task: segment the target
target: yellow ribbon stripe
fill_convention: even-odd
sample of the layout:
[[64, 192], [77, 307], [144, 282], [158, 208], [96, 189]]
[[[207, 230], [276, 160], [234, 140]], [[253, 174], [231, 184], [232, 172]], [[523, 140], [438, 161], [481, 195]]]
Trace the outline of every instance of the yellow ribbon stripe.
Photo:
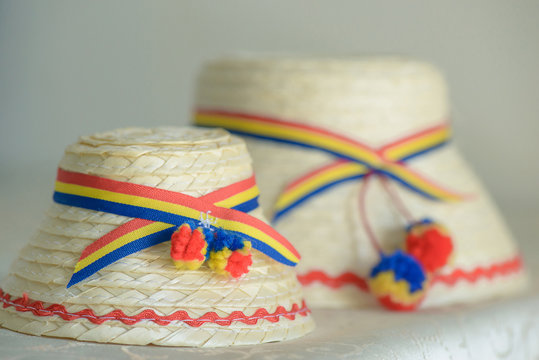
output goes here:
[[135, 240], [146, 236], [175, 226], [175, 225], [168, 224], [160, 222], [152, 222], [152, 223], [122, 236], [98, 250], [94, 252], [90, 255], [79, 261], [76, 265], [74, 272], [77, 272], [113, 251]]
[[[56, 192], [81, 196], [94, 199], [103, 200], [122, 205], [130, 205], [158, 211], [166, 213], [185, 217], [196, 220], [200, 219], [201, 214], [204, 210], [154, 199], [120, 193], [57, 181], [55, 187]], [[226, 215], [227, 209], [213, 205], [209, 207], [211, 214], [205, 214], [215, 226], [223, 229], [242, 233], [254, 238], [262, 242], [281, 253], [285, 258], [294, 263], [298, 262], [300, 258], [295, 255], [287, 248], [271, 236], [262, 231], [253, 224], [219, 217], [220, 214]], [[257, 190], [251, 190], [239, 195], [247, 199], [248, 192]]]
[[197, 125], [223, 127], [229, 130], [241, 133], [250, 134], [261, 134], [265, 137], [280, 139], [309, 146], [326, 149], [337, 154], [342, 154], [352, 159], [355, 159], [368, 164], [372, 167], [378, 167], [383, 164], [383, 159], [377, 154], [357, 143], [351, 143], [341, 139], [336, 139], [323, 134], [308, 132], [300, 128], [284, 127], [278, 124], [257, 122], [221, 115], [211, 115], [200, 113], [195, 116]]

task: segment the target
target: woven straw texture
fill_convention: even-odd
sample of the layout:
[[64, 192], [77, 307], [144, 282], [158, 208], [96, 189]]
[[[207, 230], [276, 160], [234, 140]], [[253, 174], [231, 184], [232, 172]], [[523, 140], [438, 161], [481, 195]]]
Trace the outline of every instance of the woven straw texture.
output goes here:
[[[201, 108], [252, 114], [317, 126], [351, 137], [375, 148], [447, 120], [450, 112], [445, 81], [439, 71], [429, 64], [414, 60], [395, 57], [383, 57], [339, 59], [236, 57], [209, 62], [200, 74], [195, 105]], [[416, 218], [429, 217], [444, 224], [452, 234], [455, 248], [452, 260], [440, 273], [448, 274], [458, 270], [471, 272], [480, 267], [486, 267], [515, 258], [518, 254], [517, 247], [489, 196], [451, 142], [448, 146], [411, 160], [407, 163], [417, 172], [439, 184], [462, 193], [474, 194], [470, 201], [452, 203], [434, 202], [417, 195], [395, 183], [390, 184]], [[359, 220], [358, 194], [363, 182], [358, 181], [341, 184], [312, 198], [280, 220], [275, 227], [294, 243], [304, 258], [297, 271], [302, 276], [314, 270], [320, 270], [333, 278], [350, 271], [365, 278], [379, 258]], [[287, 183], [323, 165], [330, 163], [334, 158], [324, 153], [269, 141], [247, 139], [247, 144], [253, 159], [262, 193], [261, 203], [268, 216], [278, 195]], [[423, 307], [461, 302], [470, 302], [514, 293], [524, 288], [527, 281], [523, 270], [502, 276], [483, 277], [473, 281], [458, 281], [454, 284], [436, 283], [426, 296]], [[382, 247], [387, 252], [394, 251], [403, 242], [405, 222], [379, 181], [374, 177], [370, 182], [365, 201], [369, 220]], [[374, 303], [371, 296], [357, 287], [349, 285], [334, 288], [315, 283], [305, 288], [306, 298], [313, 307], [359, 307]]]
[[[198, 270], [176, 270], [169, 256], [170, 243], [166, 242], [128, 256], [103, 269], [88, 279], [68, 289], [66, 285], [83, 248], [131, 218], [68, 206], [52, 204], [35, 236], [21, 252], [2, 284], [3, 291], [17, 298], [25, 294], [33, 301], [38, 300], [48, 304], [61, 304], [71, 313], [90, 308], [98, 316], [120, 308], [128, 317], [149, 309], [163, 316], [185, 309], [191, 318], [198, 318], [210, 311], [224, 318], [238, 310], [251, 317], [259, 309], [265, 309], [272, 315], [280, 305], [289, 311], [294, 304], [301, 306], [303, 298], [302, 291], [292, 268], [279, 263], [254, 250], [251, 271], [239, 280], [216, 274], [205, 266]], [[76, 144], [68, 146], [59, 166], [63, 169], [180, 192], [197, 197], [252, 176], [251, 161], [243, 141], [223, 130], [183, 128], [165, 128], [149, 129], [131, 128], [81, 137]], [[193, 327], [182, 321], [173, 321], [166, 325], [144, 320], [131, 325], [115, 320], [95, 324], [83, 318], [67, 321], [58, 316], [36, 316], [31, 312], [18, 312], [13, 305], [0, 311], [0, 324], [4, 327], [29, 334], [72, 338], [79, 340], [128, 344], [150, 344], [170, 346], [223, 346], [259, 343], [297, 338], [310, 331], [314, 326], [310, 315], [296, 314], [293, 318], [281, 317], [275, 323], [262, 317], [253, 325], [234, 320], [228, 327], [215, 323], [205, 323], [199, 327]], [[256, 209], [251, 215], [261, 217], [261, 211]]]

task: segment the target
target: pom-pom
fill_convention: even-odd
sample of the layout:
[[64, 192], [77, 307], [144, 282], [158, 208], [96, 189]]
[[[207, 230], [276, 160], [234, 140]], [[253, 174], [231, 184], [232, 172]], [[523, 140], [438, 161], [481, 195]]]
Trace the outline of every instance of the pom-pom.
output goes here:
[[203, 229], [199, 228], [192, 230], [190, 225], [186, 223], [180, 226], [178, 230], [174, 232], [171, 238], [171, 249], [170, 253], [174, 263], [178, 269], [185, 269], [194, 270], [199, 268], [206, 259], [207, 249], [208, 245], [204, 234]]
[[430, 220], [425, 219], [408, 227], [405, 245], [405, 251], [419, 261], [427, 272], [433, 272], [446, 265], [453, 250], [453, 244], [450, 236], [445, 227]]
[[216, 272], [220, 274], [226, 274], [231, 276], [237, 278], [249, 271], [249, 268], [252, 263], [251, 252], [251, 242], [244, 240], [240, 237], [222, 230], [219, 230], [211, 249], [208, 262], [208, 266]]
[[244, 245], [242, 249], [240, 249], [233, 251], [229, 258], [226, 266], [224, 270], [230, 274], [233, 277], [237, 278], [244, 274], [248, 272], [249, 267], [252, 265], [251, 248], [251, 241], [244, 241]]
[[424, 270], [417, 260], [401, 251], [397, 251], [391, 255], [383, 255], [379, 263], [372, 269], [369, 279], [369, 287], [371, 291], [377, 298], [381, 304], [390, 309], [405, 311], [414, 310], [420, 303], [424, 297], [427, 283], [427, 279]]

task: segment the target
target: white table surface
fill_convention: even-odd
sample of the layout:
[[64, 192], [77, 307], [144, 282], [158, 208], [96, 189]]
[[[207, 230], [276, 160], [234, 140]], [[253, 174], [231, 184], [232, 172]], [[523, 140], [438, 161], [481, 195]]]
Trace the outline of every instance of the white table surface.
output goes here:
[[[539, 263], [539, 248], [535, 240], [539, 231], [539, 211], [527, 211], [523, 210], [510, 212], [507, 220], [522, 248], [525, 260], [532, 277], [532, 290], [514, 299], [497, 300], [487, 303], [408, 313], [395, 313], [382, 310], [313, 310], [318, 329], [306, 337], [289, 342], [216, 349], [168, 348], [150, 346], [127, 346], [78, 342], [69, 340], [30, 336], [0, 329], [0, 359], [131, 359], [135, 360], [152, 359], [202, 359], [214, 357], [220, 359], [320, 359], [324, 358], [341, 359], [526, 359], [539, 358]], [[54, 170], [43, 172], [44, 176], [26, 176], [20, 172], [0, 174], [0, 277], [5, 275], [19, 248], [24, 245], [34, 230], [50, 200]]]

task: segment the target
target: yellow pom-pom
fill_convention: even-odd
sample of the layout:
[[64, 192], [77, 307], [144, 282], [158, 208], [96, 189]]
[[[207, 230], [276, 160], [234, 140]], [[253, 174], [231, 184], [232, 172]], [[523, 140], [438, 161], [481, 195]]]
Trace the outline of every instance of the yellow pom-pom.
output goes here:
[[225, 269], [228, 263], [228, 260], [232, 252], [229, 248], [224, 248], [219, 251], [211, 251], [207, 263], [208, 266], [217, 273], [223, 275], [228, 274]]

